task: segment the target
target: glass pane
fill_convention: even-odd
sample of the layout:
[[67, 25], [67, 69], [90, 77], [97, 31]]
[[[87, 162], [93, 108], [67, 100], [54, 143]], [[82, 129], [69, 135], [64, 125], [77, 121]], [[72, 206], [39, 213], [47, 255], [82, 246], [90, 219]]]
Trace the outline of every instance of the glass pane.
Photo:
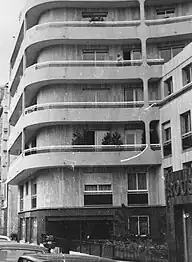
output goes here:
[[138, 189], [141, 190], [146, 190], [147, 188], [146, 173], [138, 173]]
[[104, 185], [99, 185], [99, 191], [111, 191], [111, 185], [110, 184], [106, 185], [108, 184]]
[[140, 192], [140, 194], [134, 193], [129, 193], [128, 196], [128, 205], [147, 205], [148, 203], [148, 194], [146, 193], [141, 194]]
[[112, 194], [103, 194], [99, 195], [85, 195], [84, 198], [84, 204], [85, 206], [100, 205], [112, 205]]
[[174, 57], [175, 56], [183, 50], [183, 47], [175, 47], [177, 48], [172, 48], [172, 56]]
[[138, 218], [136, 217], [130, 217], [129, 220], [129, 229], [130, 233], [132, 233], [134, 235], [138, 235]]
[[97, 191], [97, 185], [85, 185], [85, 191]]
[[90, 53], [92, 52], [86, 52], [88, 53], [83, 53], [83, 60], [89, 60], [94, 61], [95, 59], [95, 53], [94, 52]]
[[131, 88], [127, 88], [129, 89], [125, 89], [124, 94], [124, 100], [127, 101], [133, 101], [133, 89]]
[[137, 189], [136, 180], [136, 174], [129, 174], [128, 177], [128, 190], [136, 190]]
[[133, 53], [133, 60], [140, 60], [141, 58], [141, 51], [139, 50], [137, 51], [135, 50], [131, 53]]
[[161, 50], [160, 51], [160, 58], [163, 58], [165, 62], [165, 63], [169, 61], [171, 58], [171, 49], [163, 49]]
[[103, 52], [101, 52], [97, 51], [96, 54], [96, 60], [106, 60], [107, 53]]
[[148, 217], [139, 217], [139, 231], [140, 235], [148, 235]]

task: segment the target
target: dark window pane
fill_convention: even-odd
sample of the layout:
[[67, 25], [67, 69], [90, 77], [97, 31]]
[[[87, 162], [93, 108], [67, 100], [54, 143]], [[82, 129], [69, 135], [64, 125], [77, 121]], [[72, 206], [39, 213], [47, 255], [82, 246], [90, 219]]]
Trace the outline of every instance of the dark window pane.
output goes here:
[[183, 50], [183, 47], [174, 47], [176, 48], [172, 48], [172, 56], [174, 57], [175, 56]]
[[130, 217], [129, 220], [129, 229], [130, 233], [132, 233], [134, 235], [138, 235], [138, 218], [136, 217]]
[[85, 185], [85, 191], [97, 191], [97, 185]]
[[95, 59], [95, 53], [93, 52], [94, 53], [89, 52], [91, 53], [87, 52], [89, 53], [83, 53], [83, 60], [89, 60], [94, 61]]
[[138, 173], [138, 189], [140, 190], [147, 189], [147, 188], [146, 173]]
[[37, 204], [36, 197], [35, 197], [31, 199], [32, 203], [31, 204], [32, 208], [36, 208], [37, 205], [36, 202]]
[[183, 137], [182, 140], [182, 148], [183, 150], [188, 149], [192, 147], [192, 135], [188, 135], [190, 136]]
[[101, 195], [84, 195], [84, 204], [85, 206], [100, 205], [112, 205], [112, 194], [103, 194]]
[[135, 193], [136, 194], [132, 193], [134, 194], [129, 193], [128, 196], [128, 205], [141, 205], [148, 204], [148, 194], [146, 193], [137, 194]]
[[148, 217], [139, 217], [139, 231], [140, 235], [148, 235]]
[[160, 57], [164, 59], [165, 63], [169, 61], [171, 58], [171, 49], [170, 48], [168, 49], [164, 49], [160, 50]]
[[164, 144], [163, 147], [164, 156], [168, 156], [172, 155], [172, 148], [171, 143], [166, 143], [168, 144]]
[[128, 190], [136, 190], [137, 189], [136, 182], [136, 174], [128, 174]]

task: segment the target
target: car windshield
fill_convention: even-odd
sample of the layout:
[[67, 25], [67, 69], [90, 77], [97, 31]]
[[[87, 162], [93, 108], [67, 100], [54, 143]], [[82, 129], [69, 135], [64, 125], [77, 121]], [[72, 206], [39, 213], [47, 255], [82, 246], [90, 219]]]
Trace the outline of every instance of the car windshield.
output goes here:
[[42, 252], [44, 251], [38, 250], [22, 249], [8, 249], [4, 248], [0, 250], [0, 261], [3, 262], [16, 262], [20, 256], [24, 255], [25, 254], [44, 253]]

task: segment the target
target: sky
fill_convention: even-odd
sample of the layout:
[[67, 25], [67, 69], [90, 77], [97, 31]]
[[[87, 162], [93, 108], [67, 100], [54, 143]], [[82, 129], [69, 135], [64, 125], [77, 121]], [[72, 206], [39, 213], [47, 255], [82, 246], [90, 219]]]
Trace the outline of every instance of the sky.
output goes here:
[[16, 39], [13, 37], [16, 36], [19, 29], [19, 15], [21, 10], [22, 10], [26, 0], [0, 0], [0, 85], [3, 85], [8, 82], [9, 78], [9, 62], [13, 48]]

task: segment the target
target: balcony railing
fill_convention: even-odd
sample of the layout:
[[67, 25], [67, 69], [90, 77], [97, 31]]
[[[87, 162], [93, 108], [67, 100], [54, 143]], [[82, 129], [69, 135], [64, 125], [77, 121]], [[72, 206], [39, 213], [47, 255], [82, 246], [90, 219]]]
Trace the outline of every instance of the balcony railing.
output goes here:
[[160, 19], [152, 20], [147, 20], [144, 22], [148, 25], [158, 25], [162, 24], [177, 23], [181, 22], [188, 21], [192, 20], [192, 15], [186, 15], [188, 16], [183, 16], [173, 17]]
[[35, 111], [38, 111], [50, 109], [54, 109], [73, 108], [113, 108], [117, 107], [116, 108], [122, 107], [120, 108], [126, 108], [141, 107], [144, 105], [144, 101], [129, 101], [127, 102], [61, 102], [49, 103], [34, 105], [29, 107], [25, 109], [25, 114], [27, 114], [31, 113]]
[[135, 20], [131, 21], [90, 21], [92, 22], [86, 21], [72, 21], [54, 22], [49, 22], [38, 25], [37, 25], [30, 29], [40, 30], [43, 28], [47, 28], [47, 27], [51, 28], [55, 28], [68, 27], [66, 26], [73, 27], [120, 27], [133, 26], [137, 26], [140, 24], [140, 20]]
[[25, 156], [33, 154], [37, 154], [55, 152], [92, 152], [115, 151], [141, 151], [145, 149], [147, 145], [143, 144], [125, 144], [123, 145], [72, 145], [54, 146], [36, 147], [24, 150], [23, 155]]
[[139, 66], [142, 64], [142, 60], [141, 59], [139, 60], [126, 60], [122, 61], [110, 60], [77, 60], [59, 61], [52, 61], [42, 62], [34, 65], [36, 69], [38, 69], [46, 67], [74, 67], [79, 67], [84, 66], [82, 67], [91, 66], [105, 67], [109, 67], [130, 66]]

